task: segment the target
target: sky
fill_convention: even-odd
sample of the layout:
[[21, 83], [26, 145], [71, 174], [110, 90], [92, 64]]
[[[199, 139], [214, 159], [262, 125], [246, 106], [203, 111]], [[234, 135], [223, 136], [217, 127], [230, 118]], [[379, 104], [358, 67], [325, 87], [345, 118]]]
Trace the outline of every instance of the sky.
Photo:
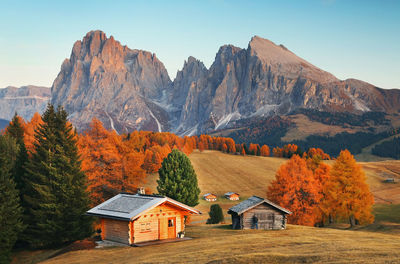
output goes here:
[[116, 0], [108, 1], [95, 0], [36, 1], [0, 0], [0, 87], [31, 85], [51, 86], [65, 58], [69, 58], [74, 42], [83, 38], [88, 31], [99, 29], [112, 36], [122, 44], [134, 49], [142, 49], [155, 53], [164, 64], [172, 80], [189, 56], [193, 56], [202, 61], [207, 67], [211, 65], [220, 46], [228, 43], [245, 49], [252, 36], [256, 35], [284, 45], [293, 52], [316, 66], [333, 74], [340, 79], [354, 78], [362, 80], [383, 88], [400, 88], [400, 1], [394, 0], [369, 1], [333, 0], [282, 0], [278, 1], [260, 0], [221, 0], [175, 1], [171, 0], [125, 1]]

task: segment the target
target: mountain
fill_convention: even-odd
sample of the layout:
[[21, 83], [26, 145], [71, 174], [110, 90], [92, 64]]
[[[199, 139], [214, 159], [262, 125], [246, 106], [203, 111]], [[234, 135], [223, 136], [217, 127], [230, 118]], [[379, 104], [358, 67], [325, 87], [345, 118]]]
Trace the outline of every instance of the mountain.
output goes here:
[[48, 103], [51, 98], [51, 92], [49, 88], [29, 85], [30, 86], [23, 86], [19, 88], [10, 86], [5, 88], [0, 89], [0, 119], [11, 120], [15, 113], [16, 112], [22, 117], [26, 120], [30, 120], [34, 113], [37, 112], [42, 113], [45, 109]]
[[160, 131], [169, 129], [167, 113], [157, 105], [157, 100], [160, 100], [166, 88], [171, 85], [171, 81], [164, 66], [153, 53], [140, 50], [132, 50], [122, 45], [112, 37], [108, 38], [102, 31], [91, 31], [84, 37], [82, 41], [78, 41], [74, 44], [70, 58], [65, 60], [61, 66], [61, 70], [54, 82], [52, 88], [52, 103], [56, 105], [61, 104], [70, 114], [71, 121], [80, 129], [87, 127], [93, 117], [100, 119], [106, 127], [125, 133], [135, 129]]
[[220, 48], [212, 65], [207, 69], [202, 62], [193, 57], [189, 57], [173, 81], [171, 81], [164, 66], [155, 55], [146, 51], [131, 49], [122, 45], [112, 37], [108, 38], [102, 31], [91, 31], [82, 40], [75, 43], [70, 58], [65, 60], [57, 77], [52, 86], [52, 101], [55, 105], [62, 104], [71, 115], [72, 122], [80, 129], [84, 129], [95, 116], [108, 127], [123, 133], [135, 129], [159, 131], [170, 131], [184, 135], [207, 133], [229, 129], [237, 129], [257, 124], [261, 119], [276, 116], [288, 116], [302, 109], [315, 110], [330, 113], [339, 113], [343, 112], [359, 115], [370, 112], [383, 112], [393, 116], [400, 112], [400, 90], [387, 90], [378, 88], [370, 84], [354, 79], [340, 80], [297, 56], [285, 47], [257, 36], [253, 37], [245, 49], [226, 44]]

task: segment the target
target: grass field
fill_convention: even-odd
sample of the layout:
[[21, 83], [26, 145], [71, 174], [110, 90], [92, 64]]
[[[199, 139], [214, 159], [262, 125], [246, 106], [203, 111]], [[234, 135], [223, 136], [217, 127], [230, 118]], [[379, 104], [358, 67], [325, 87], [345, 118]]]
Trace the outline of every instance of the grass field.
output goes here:
[[397, 263], [400, 259], [400, 241], [398, 236], [367, 232], [315, 228], [289, 225], [287, 230], [275, 231], [247, 230], [230, 230], [228, 226], [191, 226], [187, 228], [187, 235], [194, 239], [183, 242], [158, 245], [139, 248], [131, 247], [85, 250], [70, 252], [44, 262], [56, 264], [66, 263], [70, 264], [79, 263], [211, 263]]
[[[51, 259], [45, 263], [130, 263], [153, 262], [164, 263], [185, 262], [208, 263], [259, 263], [263, 262], [282, 263], [311, 263], [400, 263], [400, 183], [383, 183], [384, 178], [390, 177], [400, 180], [400, 161], [381, 161], [379, 162], [364, 162], [360, 163], [365, 171], [368, 183], [374, 195], [376, 203], [374, 207], [375, 224], [346, 231], [348, 225], [341, 224], [330, 228], [314, 228], [289, 225], [287, 230], [277, 231], [238, 231], [230, 230], [226, 226], [217, 226], [199, 225], [207, 220], [209, 208], [212, 203], [201, 200], [197, 207], [204, 215], [192, 217], [192, 225], [187, 228], [187, 236], [195, 238], [189, 241], [138, 248], [114, 248], [76, 251], [67, 253]], [[223, 194], [228, 191], [238, 192], [243, 200], [254, 194], [265, 197], [268, 185], [274, 179], [276, 171], [286, 160], [281, 158], [230, 155], [215, 151], [206, 151], [202, 153], [195, 151], [189, 157], [197, 173], [201, 194], [212, 192], [219, 196], [217, 202], [224, 210], [227, 224], [230, 224], [230, 216], [226, 214], [227, 210], [238, 202], [223, 198]], [[55, 251], [17, 253], [18, 259], [15, 263], [32, 263], [49, 258]], [[150, 175], [147, 186], [156, 192], [158, 174]]]

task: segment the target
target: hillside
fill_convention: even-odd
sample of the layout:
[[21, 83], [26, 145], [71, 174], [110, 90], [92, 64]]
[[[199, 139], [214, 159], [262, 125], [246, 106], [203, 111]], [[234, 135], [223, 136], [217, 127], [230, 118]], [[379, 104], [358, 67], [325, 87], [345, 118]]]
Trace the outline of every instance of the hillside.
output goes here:
[[[189, 157], [197, 173], [201, 195], [212, 192], [221, 197], [218, 200], [225, 212], [236, 202], [230, 201], [222, 197], [224, 193], [231, 191], [240, 193], [242, 200], [254, 194], [265, 198], [268, 185], [275, 178], [275, 174], [280, 165], [287, 160], [282, 158], [251, 156], [245, 156], [226, 154], [216, 151], [206, 151], [202, 152], [194, 151]], [[400, 183], [383, 183], [384, 178], [394, 178], [400, 181], [400, 161], [382, 161], [380, 162], [361, 162], [367, 177], [367, 182], [374, 195], [376, 203], [381, 203], [386, 204], [391, 203], [396, 204], [400, 203]], [[211, 203], [201, 200], [197, 208], [203, 212], [203, 215], [194, 217], [193, 221], [203, 221], [208, 217], [207, 213]], [[156, 192], [158, 174], [149, 175], [147, 187]], [[333, 161], [326, 161], [332, 165]]]
[[188, 241], [144, 247], [127, 247], [74, 251], [43, 262], [48, 264], [101, 263], [269, 263], [396, 263], [400, 258], [400, 241], [398, 236], [376, 233], [317, 228], [288, 225], [287, 230], [273, 231], [251, 230], [232, 230], [227, 226], [191, 226], [187, 228], [187, 236], [194, 238]]

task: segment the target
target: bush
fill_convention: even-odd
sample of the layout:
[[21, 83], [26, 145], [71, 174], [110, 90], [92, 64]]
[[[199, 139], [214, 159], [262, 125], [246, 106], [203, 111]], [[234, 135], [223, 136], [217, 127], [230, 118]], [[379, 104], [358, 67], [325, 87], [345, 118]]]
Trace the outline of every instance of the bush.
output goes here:
[[222, 209], [219, 204], [215, 204], [211, 205], [209, 214], [210, 218], [207, 220], [207, 224], [217, 224], [224, 221], [224, 217], [223, 214]]

